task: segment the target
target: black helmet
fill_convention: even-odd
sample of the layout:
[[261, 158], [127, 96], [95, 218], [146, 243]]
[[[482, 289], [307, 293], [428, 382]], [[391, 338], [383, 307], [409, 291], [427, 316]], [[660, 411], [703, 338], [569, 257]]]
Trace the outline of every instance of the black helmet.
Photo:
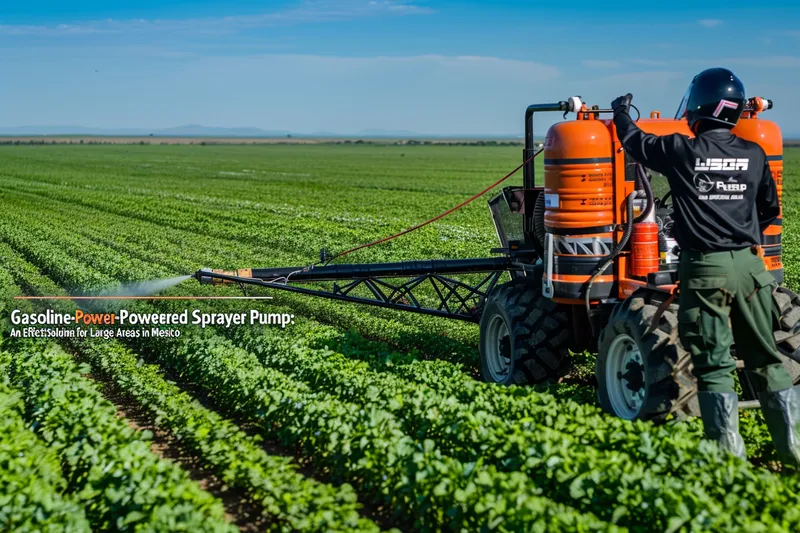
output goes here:
[[722, 68], [710, 68], [696, 75], [690, 84], [684, 96], [675, 118], [679, 119], [685, 116], [691, 129], [699, 119], [718, 123], [723, 127], [731, 128], [735, 126], [741, 115], [746, 102], [745, 90], [741, 81], [730, 70]]

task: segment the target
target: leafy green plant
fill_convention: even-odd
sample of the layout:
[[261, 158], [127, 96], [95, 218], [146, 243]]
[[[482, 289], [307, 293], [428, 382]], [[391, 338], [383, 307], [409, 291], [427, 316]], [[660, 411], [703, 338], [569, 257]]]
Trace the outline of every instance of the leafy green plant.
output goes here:
[[[24, 406], [21, 393], [7, 386], [0, 374], [0, 454], [0, 530], [21, 532], [50, 531], [86, 532], [91, 530], [82, 507], [65, 493], [66, 481], [62, 476], [60, 463], [57, 457], [27, 426], [23, 418]], [[0, 354], [0, 360], [5, 360], [10, 354]]]
[[115, 415], [116, 410], [80, 373], [87, 369], [74, 366], [70, 357], [55, 347], [27, 341], [12, 354], [3, 353], [1, 371], [8, 374], [10, 382], [24, 392], [26, 411], [40, 437], [61, 459], [69, 492], [84, 505], [86, 515], [93, 527], [105, 530], [128, 531], [143, 527], [187, 531], [237, 531], [223, 519], [223, 508], [220, 501], [204, 491], [173, 463], [160, 459], [152, 453], [146, 440]]

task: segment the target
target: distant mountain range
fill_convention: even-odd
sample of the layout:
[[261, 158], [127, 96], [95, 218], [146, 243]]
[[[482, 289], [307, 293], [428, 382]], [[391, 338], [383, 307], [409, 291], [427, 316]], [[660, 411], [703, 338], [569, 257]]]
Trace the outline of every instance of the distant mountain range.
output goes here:
[[0, 127], [0, 134], [13, 135], [106, 135], [123, 136], [127, 135], [136, 136], [223, 136], [240, 137], [244, 136], [253, 137], [276, 137], [285, 136], [291, 132], [280, 130], [269, 131], [253, 127], [230, 128], [216, 127], [209, 127], [198, 125], [187, 125], [169, 128], [159, 129], [126, 128], [110, 129], [80, 126], [59, 125], [51, 126], [34, 126]]
[[[352, 133], [340, 133], [325, 131], [306, 133], [292, 132], [288, 130], [267, 130], [255, 127], [212, 127], [194, 124], [160, 129], [126, 128], [101, 128], [65, 125], [0, 127], [0, 136], [72, 135], [79, 136], [144, 136], [167, 137], [215, 137], [284, 138], [290, 135], [296, 138], [365, 138], [436, 139], [520, 140], [525, 137], [520, 133], [496, 134], [424, 134], [406, 130], [367, 129]], [[800, 132], [794, 133], [784, 132], [784, 141], [800, 142]]]
[[367, 129], [350, 134], [327, 132], [296, 133], [285, 130], [266, 130], [255, 127], [212, 127], [193, 124], [160, 129], [126, 128], [112, 129], [65, 125], [0, 127], [0, 135], [26, 136], [37, 135], [136, 136], [177, 137], [258, 137], [274, 138], [287, 136], [316, 138], [323, 137], [353, 137], [427, 138], [521, 139], [521, 134], [492, 135], [470, 134], [421, 134], [406, 130]]

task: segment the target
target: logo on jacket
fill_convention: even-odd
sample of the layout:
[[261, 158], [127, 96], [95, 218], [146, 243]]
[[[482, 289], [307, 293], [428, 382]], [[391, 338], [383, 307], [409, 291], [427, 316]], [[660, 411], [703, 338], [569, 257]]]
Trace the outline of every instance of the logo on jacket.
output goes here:
[[713, 197], [702, 196], [714, 190], [719, 193], [743, 192], [747, 190], [747, 184], [743, 183], [738, 183], [734, 178], [729, 178], [728, 182], [713, 179], [704, 173], [697, 173], [693, 179], [694, 185], [701, 194], [700, 200], [712, 199], [716, 200], [723, 199], [741, 199], [741, 197], [731, 197], [727, 196], [723, 197], [718, 194]]
[[712, 190], [714, 186], [714, 182], [707, 175], [703, 174], [696, 174], [694, 177], [694, 183], [699, 192], [703, 193], [707, 193]]
[[694, 170], [697, 172], [702, 171], [747, 171], [749, 163], [749, 158], [707, 158], [702, 162], [700, 158], [696, 158], [696, 162]]

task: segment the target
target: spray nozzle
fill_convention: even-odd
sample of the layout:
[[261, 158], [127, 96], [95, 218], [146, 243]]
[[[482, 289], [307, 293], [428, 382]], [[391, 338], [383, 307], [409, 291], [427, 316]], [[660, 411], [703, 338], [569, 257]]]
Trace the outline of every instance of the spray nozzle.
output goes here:
[[211, 277], [205, 275], [206, 272], [211, 272], [211, 268], [201, 268], [192, 275], [192, 277], [198, 280], [202, 284], [209, 284], [213, 282]]
[[218, 269], [202, 268], [196, 272], [191, 276], [198, 280], [202, 284], [216, 284], [235, 283], [238, 281], [215, 276], [212, 274], [220, 274], [231, 277], [252, 278], [252, 269], [240, 269], [229, 271]]

